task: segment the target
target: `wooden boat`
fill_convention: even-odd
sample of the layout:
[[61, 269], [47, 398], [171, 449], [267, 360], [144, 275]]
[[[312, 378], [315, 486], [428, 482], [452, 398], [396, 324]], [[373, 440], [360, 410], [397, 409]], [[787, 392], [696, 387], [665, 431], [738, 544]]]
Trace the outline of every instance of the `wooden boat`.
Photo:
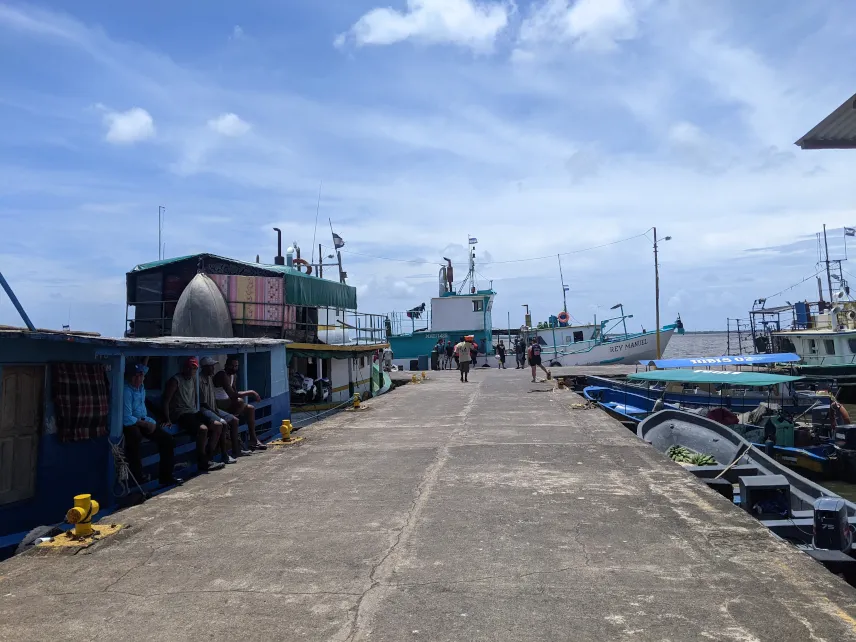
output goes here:
[[[687, 470], [755, 516], [776, 535], [792, 543], [834, 572], [842, 574], [852, 585], [856, 580], [856, 560], [852, 556], [852, 535], [856, 518], [856, 505], [777, 462], [728, 427], [701, 416], [674, 409], [668, 409], [655, 413], [638, 424], [636, 435], [664, 454], [673, 446], [681, 446], [696, 453], [711, 455], [718, 464], [707, 466], [686, 466]], [[834, 530], [842, 534], [841, 544], [837, 550], [817, 545], [817, 528], [829, 514], [823, 508], [828, 503], [835, 503], [846, 515], [841, 518], [847, 521]], [[765, 504], [771, 496], [784, 503], [776, 508], [781, 514], [769, 511]], [[735, 484], [740, 489], [735, 493]]]

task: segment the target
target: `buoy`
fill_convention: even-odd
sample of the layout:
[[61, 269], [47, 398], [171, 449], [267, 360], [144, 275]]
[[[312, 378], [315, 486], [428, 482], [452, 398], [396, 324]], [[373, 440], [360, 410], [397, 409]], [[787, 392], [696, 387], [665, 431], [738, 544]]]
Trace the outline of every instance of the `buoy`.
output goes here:
[[558, 313], [557, 318], [560, 324], [565, 325], [569, 322], [570, 318], [570, 315], [565, 311], [561, 311], [563, 312]]

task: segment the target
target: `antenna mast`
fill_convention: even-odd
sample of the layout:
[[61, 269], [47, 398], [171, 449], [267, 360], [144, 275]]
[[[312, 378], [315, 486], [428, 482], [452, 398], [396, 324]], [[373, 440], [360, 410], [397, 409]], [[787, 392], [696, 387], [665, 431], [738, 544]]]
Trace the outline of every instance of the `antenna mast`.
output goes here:
[[567, 307], [566, 294], [568, 289], [564, 282], [561, 260], [561, 255], [557, 253], [558, 264], [559, 262], [560, 277], [563, 293], [563, 310], [567, 315]]

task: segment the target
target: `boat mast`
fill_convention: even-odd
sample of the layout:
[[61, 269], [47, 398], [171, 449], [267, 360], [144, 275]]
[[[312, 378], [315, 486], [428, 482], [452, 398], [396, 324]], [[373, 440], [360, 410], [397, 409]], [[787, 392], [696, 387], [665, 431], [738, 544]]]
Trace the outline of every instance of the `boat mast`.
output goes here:
[[829, 255], [827, 238], [826, 229], [826, 224], [823, 224], [823, 231], [825, 254], [825, 262], [828, 285], [829, 297], [830, 304], [834, 303], [834, 294], [832, 288], [832, 283], [831, 276]]
[[567, 287], [564, 282], [562, 269], [561, 258], [560, 254], [557, 254], [558, 264], [559, 262], [560, 277], [563, 293], [563, 310], [567, 315], [567, 304], [566, 297]]

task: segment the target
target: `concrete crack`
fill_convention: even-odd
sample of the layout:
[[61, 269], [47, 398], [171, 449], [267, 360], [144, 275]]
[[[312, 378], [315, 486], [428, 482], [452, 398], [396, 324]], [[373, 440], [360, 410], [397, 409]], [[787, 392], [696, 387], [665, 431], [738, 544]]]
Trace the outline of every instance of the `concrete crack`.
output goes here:
[[373, 566], [369, 575], [371, 584], [360, 596], [354, 608], [354, 616], [343, 638], [341, 634], [332, 639], [353, 642], [359, 633], [361, 622], [368, 622], [377, 610], [380, 603], [380, 591], [387, 586], [383, 582], [392, 577], [398, 564], [398, 552], [401, 545], [409, 540], [415, 529], [416, 521], [424, 508], [441, 472], [449, 457], [450, 447], [459, 431], [463, 429], [479, 395], [481, 383], [473, 388], [468, 388], [472, 393], [461, 415], [462, 419], [460, 427], [456, 427], [438, 449], [434, 459], [427, 469], [416, 489], [414, 498], [406, 514], [403, 526], [399, 529], [390, 545], [378, 563]]

